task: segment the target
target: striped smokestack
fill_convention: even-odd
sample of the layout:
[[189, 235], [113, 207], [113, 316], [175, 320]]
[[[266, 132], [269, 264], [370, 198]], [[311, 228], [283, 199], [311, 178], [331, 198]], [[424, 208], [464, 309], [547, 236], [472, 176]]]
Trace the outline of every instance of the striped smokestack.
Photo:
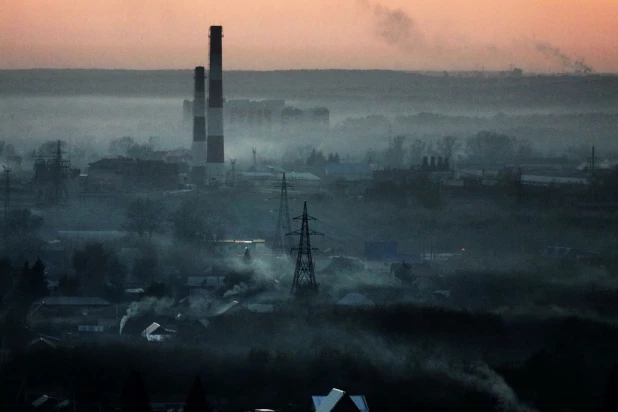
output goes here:
[[202, 185], [205, 183], [206, 171], [206, 150], [205, 105], [205, 71], [204, 67], [200, 66], [195, 68], [194, 82], [195, 86], [193, 110], [193, 125], [192, 162], [191, 180], [193, 184]]
[[207, 168], [208, 178], [211, 183], [220, 184], [225, 180], [224, 145], [223, 118], [222, 61], [222, 26], [210, 26], [209, 83], [208, 120], [207, 161]]

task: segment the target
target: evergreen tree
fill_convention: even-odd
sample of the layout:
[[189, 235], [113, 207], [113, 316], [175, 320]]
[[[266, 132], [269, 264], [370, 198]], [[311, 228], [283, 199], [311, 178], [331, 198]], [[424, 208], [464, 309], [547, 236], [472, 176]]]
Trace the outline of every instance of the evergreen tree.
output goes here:
[[150, 296], [158, 298], [163, 298], [170, 295], [170, 292], [167, 287], [164, 283], [156, 282], [152, 282], [146, 289], [144, 292], [145, 297], [146, 296]]
[[0, 259], [0, 308], [2, 308], [4, 301], [5, 296], [9, 294], [13, 288], [13, 274], [14, 270], [11, 263], [10, 259], [5, 257]]
[[617, 366], [618, 365], [614, 364], [612, 370], [608, 379], [606, 383], [606, 388], [601, 408], [598, 408], [599, 412], [618, 412], [618, 371]]
[[316, 160], [316, 150], [314, 149], [312, 149], [312, 151], [309, 157], [306, 162], [307, 166], [313, 166]]
[[429, 170], [428, 156], [424, 156], [422, 162], [421, 170], [425, 171]]
[[199, 376], [197, 376], [194, 382], [189, 395], [185, 403], [184, 410], [186, 412], [212, 412], [213, 410], [206, 400], [204, 391], [202, 386], [201, 381]]
[[122, 391], [122, 412], [150, 412], [151, 408], [148, 396], [139, 373], [135, 371], [132, 371], [124, 385]]
[[38, 258], [33, 267], [29, 269], [29, 263], [26, 261], [21, 275], [19, 281], [17, 289], [19, 302], [26, 307], [30, 305], [35, 301], [48, 295], [47, 281], [45, 279], [45, 266]]
[[72, 276], [64, 275], [59, 279], [58, 290], [62, 295], [67, 296], [79, 296], [80, 286], [80, 281], [78, 277]]
[[45, 266], [41, 260], [38, 257], [37, 260], [33, 266], [30, 272], [30, 276], [31, 290], [33, 300], [35, 301], [48, 295], [49, 294], [48, 285], [46, 279], [46, 270]]
[[443, 168], [445, 171], [449, 171], [450, 169], [449, 157], [445, 157], [447, 158], [444, 158]]

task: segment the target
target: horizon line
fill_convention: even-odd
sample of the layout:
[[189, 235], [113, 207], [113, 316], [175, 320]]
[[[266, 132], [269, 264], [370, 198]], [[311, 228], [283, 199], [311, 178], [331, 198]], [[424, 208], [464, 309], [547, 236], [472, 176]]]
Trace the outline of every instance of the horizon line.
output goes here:
[[[513, 70], [490, 70], [486, 69], [482, 70], [474, 69], [430, 69], [426, 70], [414, 69], [409, 69], [405, 70], [401, 69], [367, 68], [291, 68], [289, 69], [234, 69], [224, 70], [224, 72], [260, 72], [264, 73], [275, 72], [301, 72], [316, 71], [363, 72], [391, 72], [411, 74], [436, 73], [508, 73]], [[180, 69], [168, 68], [142, 69], [118, 68], [82, 68], [60, 67], [33, 67], [29, 68], [0, 68], [0, 72], [37, 71], [112, 71], [139, 72], [173, 72], [192, 71], [194, 68], [184, 68]], [[527, 71], [523, 70], [523, 76], [530, 75], [548, 75], [581, 76], [618, 75], [618, 72], [597, 72], [589, 73], [538, 71]]]

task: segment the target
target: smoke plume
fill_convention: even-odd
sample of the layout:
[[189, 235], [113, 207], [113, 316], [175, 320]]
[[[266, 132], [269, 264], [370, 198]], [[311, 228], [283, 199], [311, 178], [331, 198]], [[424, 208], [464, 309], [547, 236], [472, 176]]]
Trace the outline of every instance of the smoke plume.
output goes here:
[[235, 285], [230, 289], [225, 292], [223, 296], [225, 298], [232, 296], [244, 294], [246, 294], [252, 291], [257, 290], [257, 287], [248, 285], [247, 283], [242, 282], [242, 283]]
[[119, 334], [121, 334], [127, 321], [132, 318], [140, 315], [144, 313], [153, 312], [157, 314], [165, 313], [168, 310], [174, 305], [174, 300], [169, 298], [160, 299], [153, 297], [148, 297], [137, 302], [132, 302], [127, 309], [126, 313], [122, 318], [120, 322]]
[[392, 9], [378, 4], [373, 5], [366, 0], [358, 0], [359, 4], [363, 7], [371, 10], [374, 17], [375, 29], [377, 36], [390, 45], [398, 47], [406, 51], [412, 51], [425, 46], [425, 41], [423, 33], [416, 27], [416, 23], [406, 12], [401, 9]]
[[574, 60], [565, 54], [558, 48], [548, 43], [537, 43], [536, 48], [539, 52], [548, 58], [552, 60], [556, 61], [562, 65], [564, 69], [568, 69], [582, 72], [586, 73], [590, 73], [594, 71], [591, 67], [587, 65], [581, 60]]

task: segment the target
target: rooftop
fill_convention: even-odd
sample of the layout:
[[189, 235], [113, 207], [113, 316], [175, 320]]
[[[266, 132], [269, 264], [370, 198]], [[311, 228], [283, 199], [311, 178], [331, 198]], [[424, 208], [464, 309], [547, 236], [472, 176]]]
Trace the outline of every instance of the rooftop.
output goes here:
[[318, 181], [321, 179], [311, 173], [305, 172], [286, 172], [286, 179], [289, 180], [305, 180]]
[[333, 388], [327, 396], [313, 396], [312, 398], [314, 407], [317, 412], [329, 412], [335, 410], [337, 405], [347, 400], [351, 400], [358, 410], [360, 412], [369, 412], [369, 408], [364, 396], [360, 395], [349, 395], [344, 391], [334, 388]]
[[337, 302], [338, 305], [353, 307], [368, 306], [375, 306], [375, 303], [364, 295], [359, 293], [351, 292], [346, 295]]
[[57, 296], [50, 296], [36, 301], [33, 305], [60, 306], [107, 306], [112, 305], [107, 301], [98, 297], [79, 297]]
[[372, 170], [370, 164], [358, 163], [334, 163], [326, 165], [325, 169], [327, 174], [363, 174], [368, 176], [372, 176]]
[[168, 334], [172, 333], [172, 331], [165, 328], [156, 322], [154, 322], [149, 326], [142, 332], [142, 336], [147, 337], [151, 335], [157, 335]]

